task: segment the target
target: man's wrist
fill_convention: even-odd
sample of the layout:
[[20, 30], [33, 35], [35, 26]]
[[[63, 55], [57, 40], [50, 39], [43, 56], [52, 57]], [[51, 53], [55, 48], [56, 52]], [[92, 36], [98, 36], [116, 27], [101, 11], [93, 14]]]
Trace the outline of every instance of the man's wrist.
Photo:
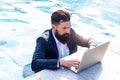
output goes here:
[[88, 45], [89, 43], [89, 48], [92, 48], [97, 46], [96, 41], [92, 38], [90, 39], [89, 40]]

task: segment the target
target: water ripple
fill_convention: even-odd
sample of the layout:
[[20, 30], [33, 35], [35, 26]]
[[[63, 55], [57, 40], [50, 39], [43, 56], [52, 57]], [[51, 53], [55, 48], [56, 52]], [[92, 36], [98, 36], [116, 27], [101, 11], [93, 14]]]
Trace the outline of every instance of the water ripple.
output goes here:
[[94, 28], [98, 28], [103, 30], [107, 29], [101, 25], [103, 24], [101, 24], [97, 23], [97, 21], [91, 18], [80, 15], [82, 14], [77, 14], [80, 19], [80, 21], [89, 25], [92, 25], [96, 27]]
[[48, 10], [52, 7], [42, 6], [39, 6], [35, 7], [35, 8], [39, 9], [44, 12], [48, 13], [52, 13]]
[[[10, 54], [8, 54], [7, 50], [0, 48], [0, 52], [1, 50], [8, 58], [12, 60], [12, 62], [21, 67], [24, 67], [22, 65], [17, 62], [16, 61]], [[3, 58], [4, 58], [4, 57], [3, 56]]]
[[25, 14], [28, 13], [24, 11], [20, 8], [15, 7], [14, 9], [10, 9], [0, 8], [0, 11], [13, 12], [17, 12]]
[[51, 0], [31, 0], [34, 1], [42, 1], [47, 2], [51, 2]]
[[17, 19], [0, 19], [0, 21], [7, 22], [19, 22], [29, 24], [29, 22], [23, 20]]
[[15, 47], [19, 45], [19, 43], [15, 41], [7, 41], [6, 44], [3, 45], [8, 48]]
[[104, 12], [103, 16], [102, 16], [104, 20], [106, 20], [116, 23], [120, 25], [120, 12], [119, 14], [117, 13], [110, 12], [108, 11], [104, 11]]
[[101, 34], [103, 34], [112, 38], [117, 37], [113, 34], [108, 32], [101, 32]]
[[0, 40], [0, 45], [5, 45], [7, 42], [4, 40]]
[[19, 8], [15, 6], [12, 6], [14, 5], [9, 3], [3, 2], [0, 1], [0, 3], [3, 3], [1, 4], [0, 4], [1, 8], [0, 6], [0, 11], [13, 12], [17, 12], [25, 14], [28, 12], [22, 10], [22, 8]]

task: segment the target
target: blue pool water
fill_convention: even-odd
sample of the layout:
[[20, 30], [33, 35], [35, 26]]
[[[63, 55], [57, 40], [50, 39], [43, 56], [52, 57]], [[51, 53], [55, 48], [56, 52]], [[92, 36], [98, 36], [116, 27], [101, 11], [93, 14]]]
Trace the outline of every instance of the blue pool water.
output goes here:
[[99, 44], [105, 41], [111, 40], [120, 34], [120, 1], [118, 0], [108, 1], [110, 0], [0, 0], [0, 80], [23, 80], [22, 74], [23, 68], [24, 65], [30, 63], [31, 61], [35, 46], [35, 41], [38, 36], [40, 36], [43, 31], [48, 28], [51, 28], [50, 23], [50, 16], [52, 12], [58, 9], [63, 9], [67, 10], [71, 13], [72, 17], [72, 26], [78, 34], [86, 34], [84, 35], [94, 37], [98, 44]]

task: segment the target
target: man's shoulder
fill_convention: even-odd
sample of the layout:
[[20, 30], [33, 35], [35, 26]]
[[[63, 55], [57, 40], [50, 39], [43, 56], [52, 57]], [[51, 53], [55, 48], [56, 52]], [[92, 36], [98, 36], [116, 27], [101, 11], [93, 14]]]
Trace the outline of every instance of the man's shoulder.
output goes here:
[[70, 29], [71, 37], [75, 37], [76, 33], [73, 28]]
[[48, 29], [44, 31], [40, 37], [46, 40], [47, 42], [50, 34], [50, 29]]

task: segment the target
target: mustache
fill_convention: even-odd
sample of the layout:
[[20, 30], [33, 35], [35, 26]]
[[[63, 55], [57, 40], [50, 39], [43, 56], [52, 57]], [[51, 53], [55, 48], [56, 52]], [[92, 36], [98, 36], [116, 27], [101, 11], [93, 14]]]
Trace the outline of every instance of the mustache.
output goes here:
[[65, 37], [68, 37], [70, 34], [71, 33], [66, 33], [61, 36]]
[[56, 31], [55, 35], [58, 40], [62, 43], [64, 44], [68, 42], [70, 37], [70, 33], [65, 33], [61, 35], [57, 33], [59, 32]]

